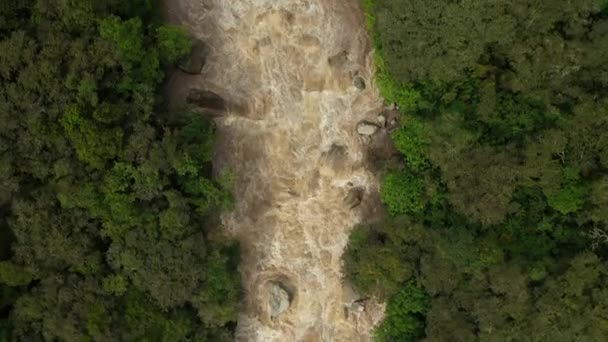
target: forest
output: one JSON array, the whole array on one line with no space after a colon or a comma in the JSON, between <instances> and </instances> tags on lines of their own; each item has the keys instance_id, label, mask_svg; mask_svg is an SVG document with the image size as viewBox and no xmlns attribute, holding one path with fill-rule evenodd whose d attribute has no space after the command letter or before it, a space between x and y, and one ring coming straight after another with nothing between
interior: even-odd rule
<instances>
[{"instance_id":1,"label":"forest","mask_svg":"<svg viewBox=\"0 0 608 342\"><path fill-rule=\"evenodd\" d=\"M375 161L381 180L380 197L387 213L373 223L355 227L344 255L346 278L362 296L374 296L387 303L385 319L375 331L376 341L608 341L608 48L608 0L362 0L375 49L376 82L388 103L394 103L401 112L399 127L391 134L397 157ZM155 0L0 0L0 341L232 341L242 295L238 270L240 246L218 232L218 214L233 207L230 179L211 175L216 131L213 123L191 109L170 110L160 88L169 72L191 52L192 40L182 28L164 24Z\"/></svg>"},{"instance_id":2,"label":"forest","mask_svg":"<svg viewBox=\"0 0 608 342\"><path fill-rule=\"evenodd\" d=\"M190 51L192 42L183 29L163 24L155 0L40 0L0 1L0 8L0 341L231 341L240 297L240 282L237 270L240 247L215 232L217 213L232 206L230 186L225 180L210 177L215 130L211 123L192 111L169 112L159 88L167 72Z\"/></svg>"},{"instance_id":3,"label":"forest","mask_svg":"<svg viewBox=\"0 0 608 342\"><path fill-rule=\"evenodd\" d=\"M385 321L374 331L377 341L608 341L608 59L608 3L604 0L555 1L503 0L364 0L367 21L376 49L377 82L385 99L399 106L402 114L399 128L391 134L399 158L382 162L381 198L388 212L382 222L356 228L345 254L346 272L359 291L388 301Z\"/></svg>"}]
</instances>

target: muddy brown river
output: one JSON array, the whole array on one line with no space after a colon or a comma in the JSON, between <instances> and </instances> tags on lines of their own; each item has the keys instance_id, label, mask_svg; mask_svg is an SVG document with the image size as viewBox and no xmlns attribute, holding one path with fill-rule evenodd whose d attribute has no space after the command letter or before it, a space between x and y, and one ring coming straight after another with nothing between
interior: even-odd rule
<instances>
[{"instance_id":1,"label":"muddy brown river","mask_svg":"<svg viewBox=\"0 0 608 342\"><path fill-rule=\"evenodd\" d=\"M359 0L166 0L170 21L184 26L196 37L207 44L209 54L202 75L177 75L170 81L176 97L184 97L192 87L209 91L222 97L227 103L227 112L215 118L220 134L215 165L219 172L235 172L235 210L223 215L222 222L226 232L240 241L243 249L241 271L245 296L237 328L237 341L370 341L373 328L382 318L384 306L371 301L357 302L358 296L344 283L341 258L350 232L362 219L367 195L377 191L377 181L364 162L366 138L357 132L357 124L362 120L375 120L384 107L373 81L372 52Z\"/></svg>"}]
</instances>

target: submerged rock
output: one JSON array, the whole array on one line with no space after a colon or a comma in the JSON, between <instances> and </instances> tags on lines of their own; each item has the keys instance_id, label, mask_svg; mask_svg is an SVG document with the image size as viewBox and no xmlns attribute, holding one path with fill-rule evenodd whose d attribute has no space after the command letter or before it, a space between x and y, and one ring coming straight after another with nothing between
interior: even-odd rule
<instances>
[{"instance_id":1,"label":"submerged rock","mask_svg":"<svg viewBox=\"0 0 608 342\"><path fill-rule=\"evenodd\" d=\"M194 40L190 54L185 58L178 64L178 68L184 72L190 74L200 74L206 62L208 51L206 44L199 40Z\"/></svg>"},{"instance_id":2,"label":"submerged rock","mask_svg":"<svg viewBox=\"0 0 608 342\"><path fill-rule=\"evenodd\" d=\"M357 124L357 131L360 135L369 136L370 136L376 133L376 131L380 128L376 124L366 121L362 121Z\"/></svg>"},{"instance_id":3,"label":"submerged rock","mask_svg":"<svg viewBox=\"0 0 608 342\"><path fill-rule=\"evenodd\" d=\"M348 53L347 51L343 51L341 52L328 58L328 62L331 67L335 67L337 68L343 66L348 60Z\"/></svg>"},{"instance_id":4,"label":"submerged rock","mask_svg":"<svg viewBox=\"0 0 608 342\"><path fill-rule=\"evenodd\" d=\"M347 162L347 151L346 147L338 144L333 144L330 149L322 154L322 159L325 164L329 166L335 170L343 169Z\"/></svg>"},{"instance_id":5,"label":"submerged rock","mask_svg":"<svg viewBox=\"0 0 608 342\"><path fill-rule=\"evenodd\" d=\"M347 195L344 200L344 203L351 209L353 209L361 204L363 197L363 189L361 188L353 188L351 189L350 189Z\"/></svg>"},{"instance_id":6,"label":"submerged rock","mask_svg":"<svg viewBox=\"0 0 608 342\"><path fill-rule=\"evenodd\" d=\"M353 80L353 85L360 90L365 90L366 88L366 84L364 79L360 76L356 76Z\"/></svg>"}]
</instances>

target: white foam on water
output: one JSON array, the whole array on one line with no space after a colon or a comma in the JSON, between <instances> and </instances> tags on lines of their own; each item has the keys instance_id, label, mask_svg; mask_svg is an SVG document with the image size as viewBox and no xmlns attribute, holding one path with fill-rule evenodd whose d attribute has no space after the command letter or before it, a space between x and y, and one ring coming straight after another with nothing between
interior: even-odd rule
<instances>
[{"instance_id":1,"label":"white foam on water","mask_svg":"<svg viewBox=\"0 0 608 342\"><path fill-rule=\"evenodd\" d=\"M384 305L371 304L362 312L350 312L344 308L349 305L344 284L341 257L353 227L362 220L359 208L351 210L343 201L351 186L358 186L370 191L377 191L377 180L364 164L364 148L356 131L356 123L363 119L373 119L382 108L383 102L372 80L373 68L371 47L358 0L167 0L166 5L172 21L183 25L211 48L203 75L179 79L180 86L205 88L214 91L239 108L216 120L219 130L216 166L237 172L235 210L222 217L225 230L241 242L243 252L241 270L245 297L237 328L237 340L245 341L370 341L373 328L382 318ZM268 286L273 281L287 282L293 292L291 306L274 320L270 318ZM334 144L346 147L345 163L329 163L324 156ZM368 86L362 91L352 85L355 75L363 76ZM345 51L346 57L330 66L329 59Z\"/></svg>"}]
</instances>

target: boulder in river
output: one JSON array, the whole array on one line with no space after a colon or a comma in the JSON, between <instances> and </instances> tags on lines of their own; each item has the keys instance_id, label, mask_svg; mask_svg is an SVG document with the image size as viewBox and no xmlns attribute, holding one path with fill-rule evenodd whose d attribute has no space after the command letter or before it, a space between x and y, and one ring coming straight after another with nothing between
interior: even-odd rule
<instances>
[{"instance_id":1,"label":"boulder in river","mask_svg":"<svg viewBox=\"0 0 608 342\"><path fill-rule=\"evenodd\" d=\"M211 91L194 88L190 90L186 100L188 104L193 105L201 109L209 112L213 114L220 115L226 111L227 107L226 101L222 97L215 93Z\"/></svg>"},{"instance_id":2,"label":"boulder in river","mask_svg":"<svg viewBox=\"0 0 608 342\"><path fill-rule=\"evenodd\" d=\"M361 204L363 197L363 189L361 188L353 188L351 189L350 189L347 195L344 200L344 203L351 209L353 209Z\"/></svg>"},{"instance_id":3,"label":"boulder in river","mask_svg":"<svg viewBox=\"0 0 608 342\"><path fill-rule=\"evenodd\" d=\"M393 110L390 109L383 111L378 115L377 121L380 123L381 118L380 117L381 115L384 119L384 123L385 121L384 127L386 127L389 131L397 127L398 122L401 115L397 110L391 109Z\"/></svg>"},{"instance_id":4,"label":"boulder in river","mask_svg":"<svg viewBox=\"0 0 608 342\"><path fill-rule=\"evenodd\" d=\"M351 309L352 311L356 312L361 313L365 311L365 307L364 304L357 302L353 303L352 302Z\"/></svg>"},{"instance_id":5,"label":"boulder in river","mask_svg":"<svg viewBox=\"0 0 608 342\"><path fill-rule=\"evenodd\" d=\"M342 51L340 52L335 55L328 58L328 62L331 67L338 68L343 66L348 60L348 52L346 51Z\"/></svg>"},{"instance_id":6,"label":"boulder in river","mask_svg":"<svg viewBox=\"0 0 608 342\"><path fill-rule=\"evenodd\" d=\"M272 282L269 285L269 301L270 315L272 320L276 319L279 315L288 309L291 303L291 297L289 292L280 283Z\"/></svg>"},{"instance_id":7,"label":"boulder in river","mask_svg":"<svg viewBox=\"0 0 608 342\"><path fill-rule=\"evenodd\" d=\"M377 124L366 121L362 121L357 124L357 131L360 135L369 136L370 136L376 133L379 128Z\"/></svg>"},{"instance_id":8,"label":"boulder in river","mask_svg":"<svg viewBox=\"0 0 608 342\"><path fill-rule=\"evenodd\" d=\"M381 127L385 127L387 123L387 120L385 116L381 114L377 116L377 121L380 126Z\"/></svg>"},{"instance_id":9,"label":"boulder in river","mask_svg":"<svg viewBox=\"0 0 608 342\"><path fill-rule=\"evenodd\" d=\"M185 57L182 61L178 63L178 68L184 72L190 74L200 74L206 62L208 51L206 44L199 40L194 40L193 42L191 51L189 55Z\"/></svg>"},{"instance_id":10,"label":"boulder in river","mask_svg":"<svg viewBox=\"0 0 608 342\"><path fill-rule=\"evenodd\" d=\"M357 89L361 90L365 90L366 88L366 84L364 79L360 76L356 76L353 80L353 84Z\"/></svg>"}]
</instances>

